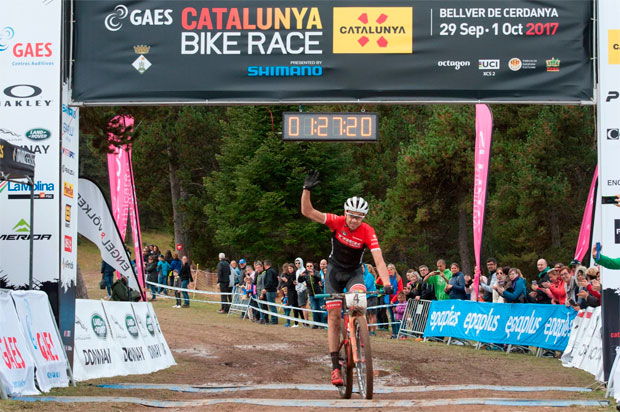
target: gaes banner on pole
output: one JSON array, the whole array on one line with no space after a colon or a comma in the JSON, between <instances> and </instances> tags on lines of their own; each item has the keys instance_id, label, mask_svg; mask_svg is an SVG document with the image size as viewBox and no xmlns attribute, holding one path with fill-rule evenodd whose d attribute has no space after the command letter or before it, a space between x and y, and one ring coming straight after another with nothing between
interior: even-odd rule
<instances>
[{"instance_id":1,"label":"gaes banner on pole","mask_svg":"<svg viewBox=\"0 0 620 412\"><path fill-rule=\"evenodd\" d=\"M44 292L38 291L13 291L11 294L22 329L29 343L28 348L36 366L36 375L38 386L42 391L47 392L54 387L68 387L69 379L67 375L67 360L60 341L55 324L55 320L52 318L48 298Z\"/></svg>"},{"instance_id":2,"label":"gaes banner on pole","mask_svg":"<svg viewBox=\"0 0 620 412\"><path fill-rule=\"evenodd\" d=\"M479 293L479 287L480 277L483 269L481 266L481 251L483 235L486 202L488 173L492 143L492 132L493 122L491 110L487 105L481 104L476 104L476 119L475 123L476 127L475 156L474 185L473 206L473 226L474 248L475 259L477 270L474 278L472 299L476 301Z\"/></svg>"},{"instance_id":3,"label":"gaes banner on pole","mask_svg":"<svg viewBox=\"0 0 620 412\"><path fill-rule=\"evenodd\" d=\"M24 335L15 308L14 304L9 292L0 292L0 350L3 354L0 364L0 380L8 395L12 396L27 395L35 395L40 393L35 386L34 378L35 368L35 363L29 351L27 338Z\"/></svg>"}]
</instances>

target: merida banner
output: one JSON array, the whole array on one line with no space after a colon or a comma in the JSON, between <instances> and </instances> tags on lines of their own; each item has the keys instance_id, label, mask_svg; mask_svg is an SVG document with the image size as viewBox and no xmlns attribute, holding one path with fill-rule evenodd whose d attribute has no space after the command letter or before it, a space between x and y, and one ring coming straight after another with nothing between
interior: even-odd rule
<instances>
[{"instance_id":1,"label":"merida banner","mask_svg":"<svg viewBox=\"0 0 620 412\"><path fill-rule=\"evenodd\" d=\"M568 344L572 322L577 314L573 309L560 305L518 304L477 302L456 300L432 301L425 330L424 337L450 337L485 342L532 346L553 350L563 351Z\"/></svg>"},{"instance_id":2,"label":"merida banner","mask_svg":"<svg viewBox=\"0 0 620 412\"><path fill-rule=\"evenodd\" d=\"M560 0L474 0L466 2L445 0L394 1L360 0L256 0L237 1L205 0L114 1L105 0L74 0L73 100L90 104L111 104L184 103L205 104L287 102L441 102L450 101L593 102L593 6L591 0L564 1Z\"/></svg>"}]
</instances>

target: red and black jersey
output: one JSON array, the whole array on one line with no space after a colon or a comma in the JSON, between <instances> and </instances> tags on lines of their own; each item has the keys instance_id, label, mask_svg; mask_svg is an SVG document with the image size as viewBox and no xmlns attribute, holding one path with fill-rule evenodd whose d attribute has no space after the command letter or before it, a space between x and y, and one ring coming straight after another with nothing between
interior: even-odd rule
<instances>
[{"instance_id":1,"label":"red and black jersey","mask_svg":"<svg viewBox=\"0 0 620 412\"><path fill-rule=\"evenodd\" d=\"M372 251L380 248L374 229L370 225L363 223L355 231L351 231L346 225L345 216L339 216L332 214L326 213L325 224L333 231L332 242L332 250L329 257L330 263L342 269L357 269L361 264L365 247L367 247Z\"/></svg>"}]
</instances>

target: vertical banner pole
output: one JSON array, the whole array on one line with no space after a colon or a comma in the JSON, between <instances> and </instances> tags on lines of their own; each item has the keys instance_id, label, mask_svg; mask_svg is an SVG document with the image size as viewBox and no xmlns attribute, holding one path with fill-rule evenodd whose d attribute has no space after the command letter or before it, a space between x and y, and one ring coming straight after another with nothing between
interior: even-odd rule
<instances>
[{"instance_id":1,"label":"vertical banner pole","mask_svg":"<svg viewBox=\"0 0 620 412\"><path fill-rule=\"evenodd\" d=\"M34 223L34 187L35 183L33 179L29 178L28 179L30 186L30 222L30 228L29 251L29 290L32 290L33 286L33 257L34 253L33 249L34 243L34 233L33 229Z\"/></svg>"},{"instance_id":2,"label":"vertical banner pole","mask_svg":"<svg viewBox=\"0 0 620 412\"><path fill-rule=\"evenodd\" d=\"M597 29L598 59L596 59L598 71L597 116L598 162L599 167L598 192L603 197L614 196L620 192L620 170L617 166L620 150L618 135L618 114L620 107L620 31L616 17L620 14L620 4L615 0L598 0ZM602 298L603 359L605 382L609 379L611 368L616 355L615 350L620 344L620 296L616 293L620 288L620 272L602 266L601 270ZM612 204L601 204L601 236L602 254L611 258L620 258L620 209Z\"/></svg>"},{"instance_id":3,"label":"vertical banner pole","mask_svg":"<svg viewBox=\"0 0 620 412\"><path fill-rule=\"evenodd\" d=\"M199 264L196 264L196 274L194 284L194 291L192 295L192 299L195 299L195 290L196 292L198 285L199 273Z\"/></svg>"},{"instance_id":4,"label":"vertical banner pole","mask_svg":"<svg viewBox=\"0 0 620 412\"><path fill-rule=\"evenodd\" d=\"M475 274L472 300L478 300L480 276L482 272L481 265L481 250L484 224L486 201L488 173L492 142L492 114L490 108L484 104L476 104L476 120L475 122L476 128L474 184L473 205L473 228L475 260L477 269Z\"/></svg>"}]
</instances>

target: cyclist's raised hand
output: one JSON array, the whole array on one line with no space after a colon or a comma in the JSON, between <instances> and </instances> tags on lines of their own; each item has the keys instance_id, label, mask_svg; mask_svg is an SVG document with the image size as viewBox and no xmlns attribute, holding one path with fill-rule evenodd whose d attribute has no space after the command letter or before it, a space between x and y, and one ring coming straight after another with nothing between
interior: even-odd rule
<instances>
[{"instance_id":1,"label":"cyclist's raised hand","mask_svg":"<svg viewBox=\"0 0 620 412\"><path fill-rule=\"evenodd\" d=\"M383 289L384 294L388 295L392 295L394 292L394 291L391 285L385 285Z\"/></svg>"},{"instance_id":2,"label":"cyclist's raised hand","mask_svg":"<svg viewBox=\"0 0 620 412\"><path fill-rule=\"evenodd\" d=\"M320 183L319 176L320 178L320 173L316 170L312 170L307 176L304 181L303 189L311 191L312 189Z\"/></svg>"}]
</instances>

